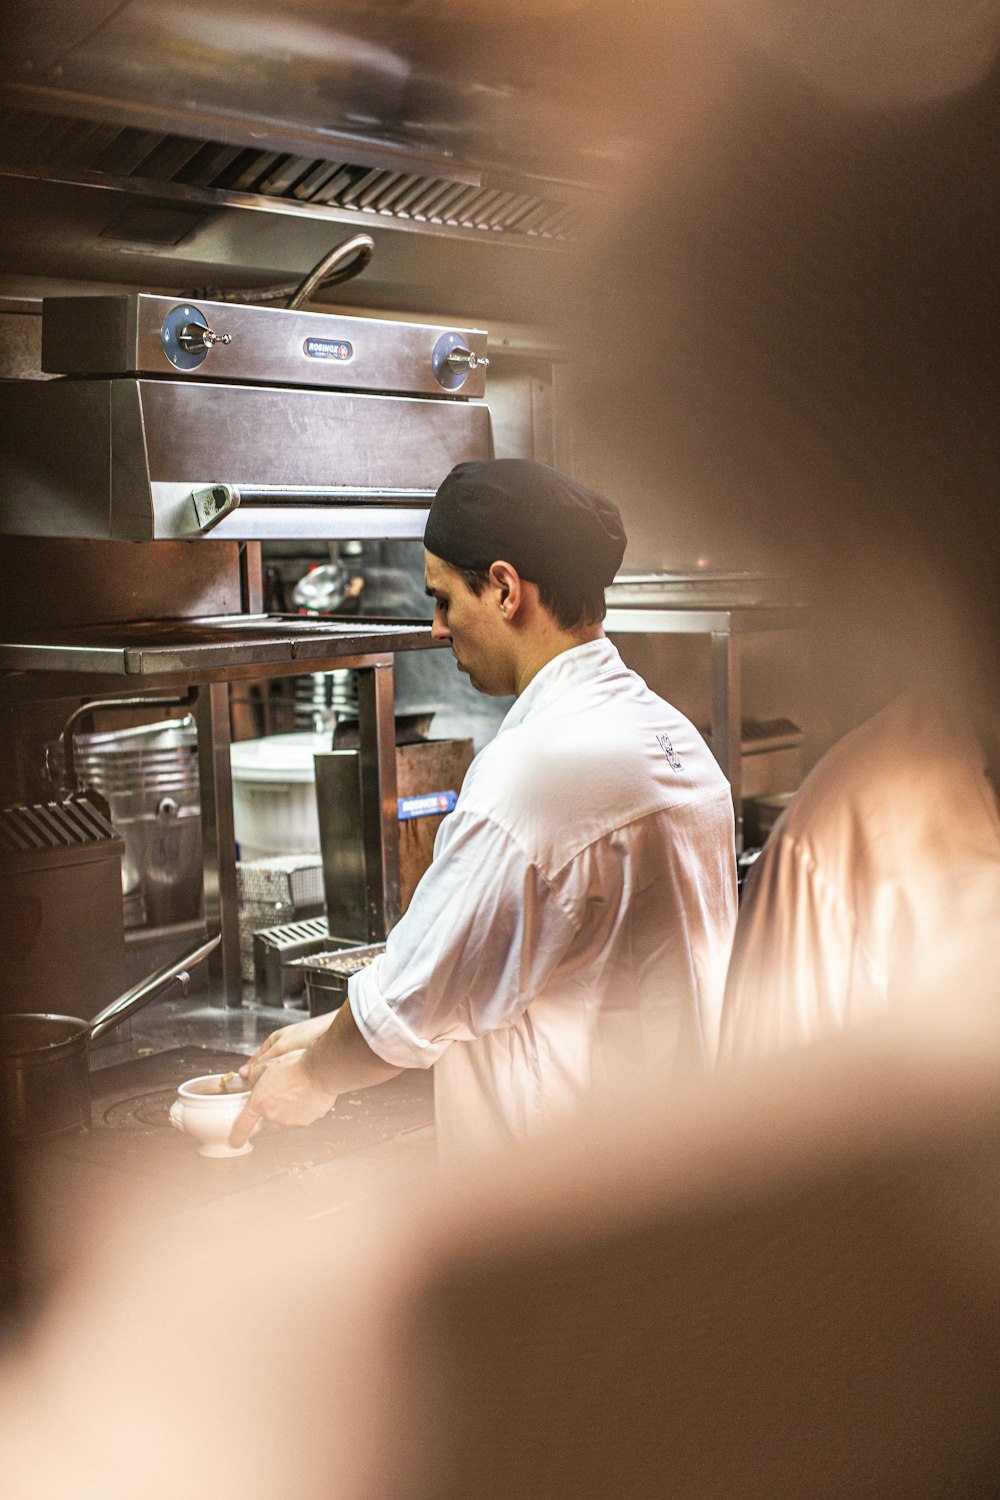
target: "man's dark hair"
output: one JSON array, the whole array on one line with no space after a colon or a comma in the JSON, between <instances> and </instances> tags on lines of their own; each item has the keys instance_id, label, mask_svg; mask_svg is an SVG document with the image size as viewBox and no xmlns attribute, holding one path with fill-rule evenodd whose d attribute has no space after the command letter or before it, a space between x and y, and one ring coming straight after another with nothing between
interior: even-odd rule
<instances>
[{"instance_id":1,"label":"man's dark hair","mask_svg":"<svg viewBox=\"0 0 1000 1500\"><path fill-rule=\"evenodd\" d=\"M571 577L556 584L538 584L540 602L553 616L562 629L571 630L581 626L596 624L604 619L606 611L604 588L599 585L584 585ZM454 569L474 595L480 596L489 581L489 569Z\"/></svg>"}]
</instances>

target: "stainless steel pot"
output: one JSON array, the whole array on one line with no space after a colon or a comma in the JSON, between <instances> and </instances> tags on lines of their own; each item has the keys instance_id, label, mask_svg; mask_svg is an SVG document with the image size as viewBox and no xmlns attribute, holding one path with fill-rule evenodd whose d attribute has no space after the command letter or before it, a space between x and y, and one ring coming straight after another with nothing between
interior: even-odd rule
<instances>
[{"instance_id":1,"label":"stainless steel pot","mask_svg":"<svg viewBox=\"0 0 1000 1500\"><path fill-rule=\"evenodd\" d=\"M0 1061L8 1138L15 1140L32 1139L90 1126L91 1113L89 1043L131 1016L165 987L208 956L221 940L217 934L187 955L167 965L125 992L90 1021L56 1014L17 1013L0 1017Z\"/></svg>"}]
</instances>

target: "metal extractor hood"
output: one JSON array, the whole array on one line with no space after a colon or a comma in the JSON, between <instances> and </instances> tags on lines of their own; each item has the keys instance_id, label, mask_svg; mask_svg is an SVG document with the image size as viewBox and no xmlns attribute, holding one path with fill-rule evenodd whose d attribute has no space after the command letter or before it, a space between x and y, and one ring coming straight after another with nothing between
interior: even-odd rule
<instances>
[{"instance_id":1,"label":"metal extractor hood","mask_svg":"<svg viewBox=\"0 0 1000 1500\"><path fill-rule=\"evenodd\" d=\"M402 289L420 284L428 305L451 312L459 295L482 316L518 318L524 309L502 307L505 265L522 261L524 250L559 250L594 199L608 155L607 115L593 112L602 84L573 53L587 36L590 60L599 55L602 26L613 48L616 23L609 10L583 1L548 0L470 18L460 0L423 0L404 6L384 0L274 0L265 7L232 0L35 0L13 7L0 60L0 174L9 231L0 259L0 274L195 290L263 276L304 272L348 226L372 233L379 247L370 275L346 294L348 303L398 309ZM442 250L435 262L421 255L425 238Z\"/></svg>"}]
</instances>

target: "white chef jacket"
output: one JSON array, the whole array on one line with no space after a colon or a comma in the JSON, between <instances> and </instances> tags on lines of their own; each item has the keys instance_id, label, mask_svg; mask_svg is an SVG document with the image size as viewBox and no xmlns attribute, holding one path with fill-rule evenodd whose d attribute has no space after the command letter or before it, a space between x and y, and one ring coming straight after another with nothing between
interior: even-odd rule
<instances>
[{"instance_id":1,"label":"white chef jacket","mask_svg":"<svg viewBox=\"0 0 1000 1500\"><path fill-rule=\"evenodd\" d=\"M817 765L776 827L747 881L725 994L721 1050L723 1061L747 1059L793 1048L894 1011L924 1003L947 1008L995 969L1000 943L1000 816L995 785L987 773L987 755L965 706L915 688L838 742Z\"/></svg>"},{"instance_id":2,"label":"white chef jacket","mask_svg":"<svg viewBox=\"0 0 1000 1500\"><path fill-rule=\"evenodd\" d=\"M733 812L728 784L696 729L624 665L613 643L603 638L562 652L535 676L468 771L456 808L440 826L433 860L379 960L350 978L349 1001L360 1031L380 1058L402 1068L435 1066L436 1118L442 1151L494 1146L535 1131L574 1106L584 1092L630 1069L658 1068L666 1082L680 1068L704 1063L713 1051L735 912Z\"/></svg>"}]
</instances>

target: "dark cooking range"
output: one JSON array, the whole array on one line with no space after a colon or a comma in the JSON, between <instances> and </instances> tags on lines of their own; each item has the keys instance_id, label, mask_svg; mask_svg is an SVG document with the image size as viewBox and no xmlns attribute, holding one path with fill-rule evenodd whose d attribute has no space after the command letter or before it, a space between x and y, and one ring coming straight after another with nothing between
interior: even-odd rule
<instances>
[{"instance_id":1,"label":"dark cooking range","mask_svg":"<svg viewBox=\"0 0 1000 1500\"><path fill-rule=\"evenodd\" d=\"M186 1044L93 1069L91 1076L92 1127L63 1133L18 1148L26 1179L40 1190L50 1254L58 1264L65 1229L72 1226L81 1204L98 1203L108 1191L116 1196L136 1188L161 1211L170 1215L196 1211L215 1200L248 1194L282 1178L290 1181L305 1214L325 1212L343 1200L336 1166L349 1158L405 1162L406 1170L422 1171L434 1161L432 1082L429 1073L406 1073L380 1087L341 1096L332 1115L306 1128L259 1132L250 1155L213 1161L198 1155L193 1141L170 1126L168 1112L180 1083L202 1074L236 1070L244 1061L248 1052Z\"/></svg>"}]
</instances>

